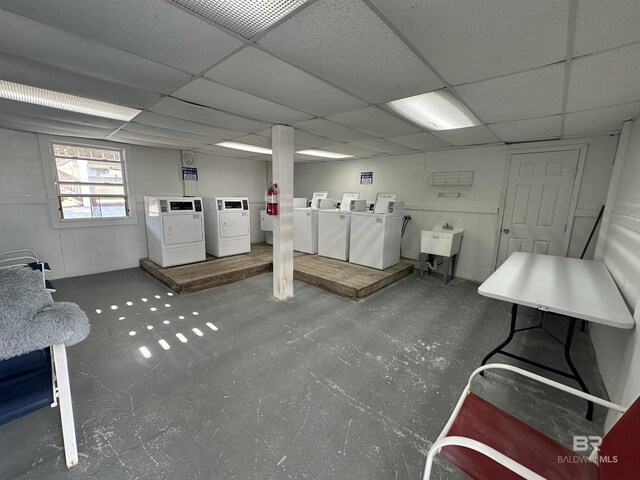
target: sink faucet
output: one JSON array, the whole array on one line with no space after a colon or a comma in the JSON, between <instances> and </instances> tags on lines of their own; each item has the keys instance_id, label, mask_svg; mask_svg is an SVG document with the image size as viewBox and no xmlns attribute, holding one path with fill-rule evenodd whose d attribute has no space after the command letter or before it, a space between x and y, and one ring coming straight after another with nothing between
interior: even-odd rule
<instances>
[{"instance_id":1,"label":"sink faucet","mask_svg":"<svg viewBox=\"0 0 640 480\"><path fill-rule=\"evenodd\" d=\"M446 230L453 230L453 227L447 222L442 228Z\"/></svg>"}]
</instances>

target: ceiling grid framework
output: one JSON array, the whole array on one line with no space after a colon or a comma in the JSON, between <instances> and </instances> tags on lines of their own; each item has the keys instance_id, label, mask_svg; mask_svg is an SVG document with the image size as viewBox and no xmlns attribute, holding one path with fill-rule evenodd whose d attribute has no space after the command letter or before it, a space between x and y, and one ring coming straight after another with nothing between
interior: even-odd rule
<instances>
[{"instance_id":1,"label":"ceiling grid framework","mask_svg":"<svg viewBox=\"0 0 640 480\"><path fill-rule=\"evenodd\" d=\"M0 79L143 110L130 123L0 99L0 127L178 149L187 148L216 155L269 160L267 155L229 150L216 144L225 141L241 141L258 146L270 145L270 126L288 123L296 128L296 149L323 149L363 157L399 155L415 152L612 133L619 131L624 120L635 118L640 111L640 2L624 0L606 6L596 0L543 0L522 4L505 0L480 0L466 3L429 0L398 2L391 0L289 0L291 8L267 28L238 32L197 12L198 0L140 0L123 5L119 0L50 2L46 0L4 0L0 8ZM482 126L431 132L388 109L385 102L446 88L479 118ZM296 155L296 161L320 161L307 155Z\"/></svg>"}]
</instances>

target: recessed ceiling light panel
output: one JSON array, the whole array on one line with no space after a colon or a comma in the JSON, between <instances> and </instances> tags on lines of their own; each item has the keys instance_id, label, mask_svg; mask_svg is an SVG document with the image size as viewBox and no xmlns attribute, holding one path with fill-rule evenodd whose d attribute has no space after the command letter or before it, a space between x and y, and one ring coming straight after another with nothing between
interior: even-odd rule
<instances>
[{"instance_id":1,"label":"recessed ceiling light panel","mask_svg":"<svg viewBox=\"0 0 640 480\"><path fill-rule=\"evenodd\" d=\"M269 154L273 154L271 149L253 145L230 141L226 141L222 142L216 144L216 145L228 148L245 151L256 153Z\"/></svg>"},{"instance_id":2,"label":"recessed ceiling light panel","mask_svg":"<svg viewBox=\"0 0 640 480\"><path fill-rule=\"evenodd\" d=\"M80 113L119 120L128 121L140 113L141 110L91 99L40 88L15 83L3 80L0 80L0 98L16 101L28 103Z\"/></svg>"},{"instance_id":3,"label":"recessed ceiling light panel","mask_svg":"<svg viewBox=\"0 0 640 480\"><path fill-rule=\"evenodd\" d=\"M390 108L407 119L430 130L445 130L462 128L480 125L482 124L466 106L446 89L436 91L405 98L386 103Z\"/></svg>"},{"instance_id":4,"label":"recessed ceiling light panel","mask_svg":"<svg viewBox=\"0 0 640 480\"><path fill-rule=\"evenodd\" d=\"M335 152L328 151L316 149L310 149L304 150L296 151L296 153L313 156L325 158L340 159L346 158L350 158L354 157L353 155L343 154Z\"/></svg>"},{"instance_id":5,"label":"recessed ceiling light panel","mask_svg":"<svg viewBox=\"0 0 640 480\"><path fill-rule=\"evenodd\" d=\"M173 0L174 2L199 15L245 38L249 39L262 32L300 6L309 0L228 0L224 1L216 0Z\"/></svg>"}]
</instances>

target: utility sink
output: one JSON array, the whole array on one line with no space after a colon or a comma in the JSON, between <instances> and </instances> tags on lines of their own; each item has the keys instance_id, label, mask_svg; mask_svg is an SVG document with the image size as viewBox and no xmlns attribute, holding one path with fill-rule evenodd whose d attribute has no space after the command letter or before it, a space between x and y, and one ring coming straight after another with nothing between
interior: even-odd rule
<instances>
[{"instance_id":1,"label":"utility sink","mask_svg":"<svg viewBox=\"0 0 640 480\"><path fill-rule=\"evenodd\" d=\"M465 229L445 229L441 227L435 227L430 230L421 230L421 246L420 251L423 253L441 256L450 257L459 253L462 237Z\"/></svg>"}]
</instances>

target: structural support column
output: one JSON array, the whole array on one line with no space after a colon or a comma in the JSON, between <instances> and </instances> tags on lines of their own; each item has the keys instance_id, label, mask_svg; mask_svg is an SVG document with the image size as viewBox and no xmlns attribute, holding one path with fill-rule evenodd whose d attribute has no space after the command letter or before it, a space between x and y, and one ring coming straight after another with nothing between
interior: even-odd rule
<instances>
[{"instance_id":1,"label":"structural support column","mask_svg":"<svg viewBox=\"0 0 640 480\"><path fill-rule=\"evenodd\" d=\"M273 182L277 184L279 200L278 209L278 215L273 218L273 295L276 299L283 300L293 296L293 199L294 129L288 126L276 125L272 129L272 148L273 152L272 171Z\"/></svg>"}]
</instances>

